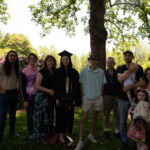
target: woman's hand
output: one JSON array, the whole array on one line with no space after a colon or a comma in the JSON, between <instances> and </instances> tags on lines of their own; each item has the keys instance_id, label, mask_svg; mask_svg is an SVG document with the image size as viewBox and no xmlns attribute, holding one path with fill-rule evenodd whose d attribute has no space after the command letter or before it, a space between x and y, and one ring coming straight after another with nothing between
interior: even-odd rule
<instances>
[{"instance_id":1,"label":"woman's hand","mask_svg":"<svg viewBox=\"0 0 150 150\"><path fill-rule=\"evenodd\" d=\"M28 101L25 101L23 106L25 107L23 108L27 108L28 106Z\"/></svg>"},{"instance_id":2,"label":"woman's hand","mask_svg":"<svg viewBox=\"0 0 150 150\"><path fill-rule=\"evenodd\" d=\"M58 98L56 101L56 106L59 107L60 105Z\"/></svg>"},{"instance_id":3,"label":"woman's hand","mask_svg":"<svg viewBox=\"0 0 150 150\"><path fill-rule=\"evenodd\" d=\"M52 97L55 93L55 91L51 89L48 89L47 93L51 95Z\"/></svg>"}]
</instances>

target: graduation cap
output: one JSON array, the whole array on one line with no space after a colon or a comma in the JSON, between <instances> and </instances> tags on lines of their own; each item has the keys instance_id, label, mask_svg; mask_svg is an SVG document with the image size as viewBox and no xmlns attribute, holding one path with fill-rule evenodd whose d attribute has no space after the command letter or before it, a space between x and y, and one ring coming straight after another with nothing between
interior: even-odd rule
<instances>
[{"instance_id":1,"label":"graduation cap","mask_svg":"<svg viewBox=\"0 0 150 150\"><path fill-rule=\"evenodd\" d=\"M58 54L58 55L62 57L65 56L71 57L73 54L65 50L61 52Z\"/></svg>"}]
</instances>

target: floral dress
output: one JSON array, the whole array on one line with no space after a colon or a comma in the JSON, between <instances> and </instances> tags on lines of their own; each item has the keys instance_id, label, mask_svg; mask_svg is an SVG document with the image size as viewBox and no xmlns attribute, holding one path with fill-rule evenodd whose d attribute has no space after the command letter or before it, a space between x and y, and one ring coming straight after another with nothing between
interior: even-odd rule
<instances>
[{"instance_id":1,"label":"floral dress","mask_svg":"<svg viewBox=\"0 0 150 150\"><path fill-rule=\"evenodd\" d=\"M34 116L34 141L37 143L39 143L41 138L42 139L47 140L48 136L50 132L53 127L54 109L54 97L53 97L48 94L38 90L37 93L35 100L34 111L35 115ZM50 89L54 89L54 75L50 74L51 73L47 70L41 69L40 72L42 74L43 78L41 85L45 87Z\"/></svg>"}]
</instances>

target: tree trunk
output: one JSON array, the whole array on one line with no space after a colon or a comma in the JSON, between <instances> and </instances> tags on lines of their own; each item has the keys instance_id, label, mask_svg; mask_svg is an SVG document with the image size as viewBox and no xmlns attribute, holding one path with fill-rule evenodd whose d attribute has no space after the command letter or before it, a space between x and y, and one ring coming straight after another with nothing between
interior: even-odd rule
<instances>
[{"instance_id":1,"label":"tree trunk","mask_svg":"<svg viewBox=\"0 0 150 150\"><path fill-rule=\"evenodd\" d=\"M106 62L106 48L107 32L104 26L104 22L105 6L105 0L89 0L90 2L90 16L89 25L90 39L91 53L97 55L99 59L98 66L103 69L105 70Z\"/></svg>"}]
</instances>

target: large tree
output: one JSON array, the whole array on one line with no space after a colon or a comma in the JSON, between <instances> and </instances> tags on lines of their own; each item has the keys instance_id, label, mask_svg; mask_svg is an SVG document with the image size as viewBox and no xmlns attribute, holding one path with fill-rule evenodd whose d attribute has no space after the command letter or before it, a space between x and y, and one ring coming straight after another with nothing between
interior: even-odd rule
<instances>
[{"instance_id":1,"label":"large tree","mask_svg":"<svg viewBox=\"0 0 150 150\"><path fill-rule=\"evenodd\" d=\"M81 20L85 25L85 31L89 32L90 38L91 52L96 54L99 58L99 63L100 67L105 68L106 46L106 41L108 37L108 42L113 41L113 44L118 44L118 41L122 40L124 41L127 39L131 41L131 42L135 40L140 36L143 38L145 37L150 38L150 1L148 0L107 0L88 0L90 1L84 0L39 0L39 2L35 5L30 6L31 11L33 16L32 20L36 22L42 26L43 31L43 35L47 34L53 27L62 28L66 30L67 34L75 34L75 28ZM83 16L78 18L78 11L82 11ZM86 13L83 12L84 8L86 8ZM115 38L115 43L114 41Z\"/></svg>"}]
</instances>

